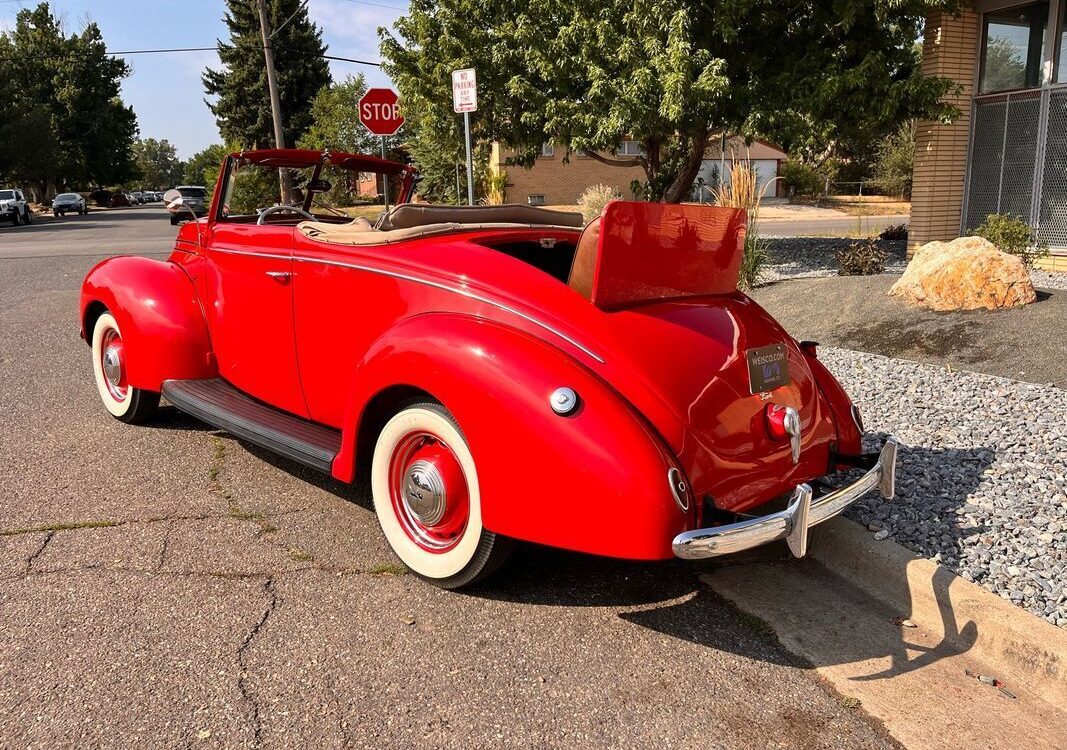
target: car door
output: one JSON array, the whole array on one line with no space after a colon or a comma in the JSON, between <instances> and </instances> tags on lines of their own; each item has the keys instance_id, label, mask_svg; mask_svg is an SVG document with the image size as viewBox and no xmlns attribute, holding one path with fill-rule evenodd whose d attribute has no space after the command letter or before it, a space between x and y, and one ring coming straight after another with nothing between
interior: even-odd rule
<instances>
[{"instance_id":1,"label":"car door","mask_svg":"<svg viewBox=\"0 0 1067 750\"><path fill-rule=\"evenodd\" d=\"M204 306L220 375L241 390L258 399L289 412L306 417L308 412L301 388L297 362L293 316L293 226L221 222L211 224L204 271L197 281L203 286Z\"/></svg>"}]
</instances>

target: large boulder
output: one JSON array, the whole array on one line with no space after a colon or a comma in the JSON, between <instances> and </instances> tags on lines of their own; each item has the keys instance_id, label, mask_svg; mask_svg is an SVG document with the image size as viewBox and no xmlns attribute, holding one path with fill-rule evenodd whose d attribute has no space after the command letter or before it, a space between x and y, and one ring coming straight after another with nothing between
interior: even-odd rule
<instances>
[{"instance_id":1,"label":"large boulder","mask_svg":"<svg viewBox=\"0 0 1067 750\"><path fill-rule=\"evenodd\" d=\"M1036 294L1027 270L1019 258L1001 251L984 238L971 236L945 242L934 241L923 245L910 260L904 274L891 288L890 295L934 310L998 309L1021 306L1036 301Z\"/></svg>"}]
</instances>

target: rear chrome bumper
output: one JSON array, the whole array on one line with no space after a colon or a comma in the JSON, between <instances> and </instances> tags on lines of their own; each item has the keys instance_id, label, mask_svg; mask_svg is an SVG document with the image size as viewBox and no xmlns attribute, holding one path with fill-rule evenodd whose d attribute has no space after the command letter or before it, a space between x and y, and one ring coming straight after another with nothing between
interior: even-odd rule
<instances>
[{"instance_id":1,"label":"rear chrome bumper","mask_svg":"<svg viewBox=\"0 0 1067 750\"><path fill-rule=\"evenodd\" d=\"M865 494L876 488L885 499L892 499L895 489L895 469L898 441L890 436L870 468L857 482L815 498L811 486L805 483L795 489L789 506L783 511L731 524L688 531L675 537L672 545L675 556L685 559L700 559L733 553L785 538L791 551L797 558L806 555L809 529L839 514Z\"/></svg>"}]
</instances>

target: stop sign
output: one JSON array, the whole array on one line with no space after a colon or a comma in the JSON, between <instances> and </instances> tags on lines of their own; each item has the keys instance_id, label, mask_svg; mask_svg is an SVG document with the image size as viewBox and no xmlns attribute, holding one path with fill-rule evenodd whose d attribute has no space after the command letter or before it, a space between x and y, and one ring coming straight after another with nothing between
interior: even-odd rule
<instances>
[{"instance_id":1,"label":"stop sign","mask_svg":"<svg viewBox=\"0 0 1067 750\"><path fill-rule=\"evenodd\" d=\"M385 88L371 88L360 99L358 105L358 113L360 121L371 134L379 136L389 136L395 134L404 122L404 118L401 114L397 94L393 90Z\"/></svg>"}]
</instances>

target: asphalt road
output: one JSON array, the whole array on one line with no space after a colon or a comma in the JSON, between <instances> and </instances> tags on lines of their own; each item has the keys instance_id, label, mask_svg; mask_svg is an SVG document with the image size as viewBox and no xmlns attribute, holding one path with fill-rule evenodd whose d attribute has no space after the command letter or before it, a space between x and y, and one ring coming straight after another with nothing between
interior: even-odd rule
<instances>
[{"instance_id":1,"label":"asphalt road","mask_svg":"<svg viewBox=\"0 0 1067 750\"><path fill-rule=\"evenodd\" d=\"M855 216L838 218L762 219L759 223L759 235L767 237L796 237L809 236L832 237L860 237L877 235L885 228L889 226L909 223L910 219L909 215Z\"/></svg>"},{"instance_id":2,"label":"asphalt road","mask_svg":"<svg viewBox=\"0 0 1067 750\"><path fill-rule=\"evenodd\" d=\"M715 568L682 563L632 564L526 546L483 587L464 593L442 592L402 572L380 535L368 497L223 435L166 407L155 425L131 428L109 417L97 400L86 345L77 337L77 293L82 276L104 252L164 252L174 232L159 209L143 207L0 231L0 414L0 747L531 747L881 748L894 746L859 708L841 700L781 646L766 626L734 609L697 578Z\"/></svg>"},{"instance_id":3,"label":"asphalt road","mask_svg":"<svg viewBox=\"0 0 1067 750\"><path fill-rule=\"evenodd\" d=\"M36 217L32 225L13 227L8 224L0 226L0 259L14 258L80 256L101 256L137 253L167 253L173 244L177 228L170 225L169 215L162 205L149 205L119 209L92 209L84 216L70 215L60 218Z\"/></svg>"}]
</instances>

